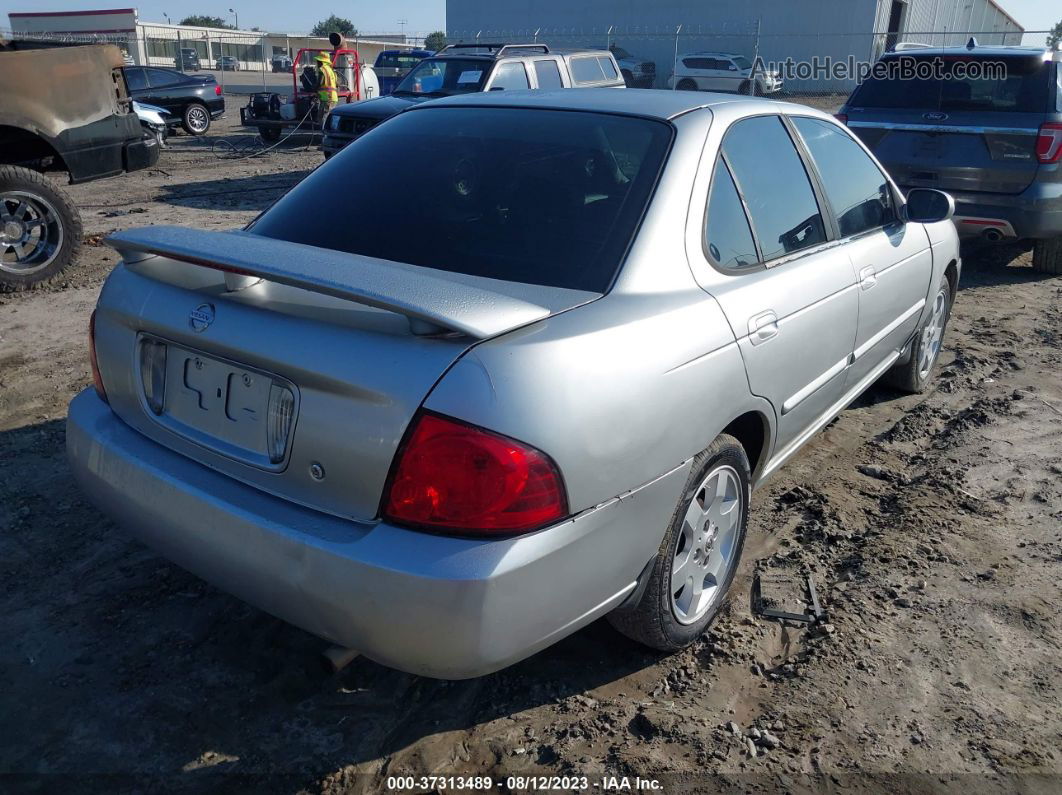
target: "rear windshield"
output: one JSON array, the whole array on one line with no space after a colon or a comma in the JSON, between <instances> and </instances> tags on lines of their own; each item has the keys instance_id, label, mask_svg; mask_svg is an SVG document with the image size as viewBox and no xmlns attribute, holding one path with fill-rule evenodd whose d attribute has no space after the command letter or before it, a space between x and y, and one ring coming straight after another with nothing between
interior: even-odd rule
<instances>
[{"instance_id":1,"label":"rear windshield","mask_svg":"<svg viewBox=\"0 0 1062 795\"><path fill-rule=\"evenodd\" d=\"M376 60L375 67L382 68L390 68L407 69L411 68L418 63L422 59L413 55L381 53Z\"/></svg>"},{"instance_id":2,"label":"rear windshield","mask_svg":"<svg viewBox=\"0 0 1062 795\"><path fill-rule=\"evenodd\" d=\"M860 108L925 109L948 111L973 111L1041 113L1048 110L1051 66L1039 57L993 57L976 59L1003 64L1003 74L989 77L956 75L960 68L966 70L973 58L965 57L916 56L904 55L914 63L939 61L942 76L919 79L903 79L897 76L884 79L867 79L854 93L849 104ZM956 67L961 59L962 67Z\"/></svg>"},{"instance_id":3,"label":"rear windshield","mask_svg":"<svg viewBox=\"0 0 1062 795\"><path fill-rule=\"evenodd\" d=\"M250 230L263 236L454 272L540 285L605 292L613 280L653 190L673 136L670 125L648 119L592 113L501 108L428 108L400 114L351 144L295 187L254 223Z\"/></svg>"},{"instance_id":4,"label":"rear windshield","mask_svg":"<svg viewBox=\"0 0 1062 795\"><path fill-rule=\"evenodd\" d=\"M494 62L484 59L467 59L450 57L441 59L422 59L400 82L393 93L398 95L409 94L443 96L480 91Z\"/></svg>"}]
</instances>

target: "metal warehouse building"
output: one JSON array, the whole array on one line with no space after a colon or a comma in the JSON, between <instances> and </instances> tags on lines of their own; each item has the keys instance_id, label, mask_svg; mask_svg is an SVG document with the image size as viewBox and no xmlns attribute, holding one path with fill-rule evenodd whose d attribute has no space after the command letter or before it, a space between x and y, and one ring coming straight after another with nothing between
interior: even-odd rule
<instances>
[{"instance_id":1,"label":"metal warehouse building","mask_svg":"<svg viewBox=\"0 0 1062 795\"><path fill-rule=\"evenodd\" d=\"M711 0L584 0L581 4L563 0L446 0L447 32L450 40L537 40L561 47L618 45L637 57L657 63L657 87L664 87L676 54L710 50L762 57L767 61L809 61L814 58L873 60L898 41L943 45L964 44L972 34L983 44L1020 44L1023 28L994 0ZM849 90L855 82L809 79L786 87L794 91Z\"/></svg>"}]
</instances>

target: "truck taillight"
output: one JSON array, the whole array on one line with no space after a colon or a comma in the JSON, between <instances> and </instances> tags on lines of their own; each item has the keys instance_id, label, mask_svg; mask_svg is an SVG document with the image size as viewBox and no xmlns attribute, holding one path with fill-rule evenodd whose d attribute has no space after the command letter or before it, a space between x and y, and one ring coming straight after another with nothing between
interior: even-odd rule
<instances>
[{"instance_id":1,"label":"truck taillight","mask_svg":"<svg viewBox=\"0 0 1062 795\"><path fill-rule=\"evenodd\" d=\"M89 347L90 363L94 387L99 398L105 402L109 402L107 397L99 370L96 352L95 327L96 313L94 309L90 317L89 330Z\"/></svg>"},{"instance_id":2,"label":"truck taillight","mask_svg":"<svg viewBox=\"0 0 1062 795\"><path fill-rule=\"evenodd\" d=\"M223 93L223 89L222 89L221 85L217 84L216 86L215 84L215 95L220 97Z\"/></svg>"},{"instance_id":3,"label":"truck taillight","mask_svg":"<svg viewBox=\"0 0 1062 795\"><path fill-rule=\"evenodd\" d=\"M844 113L837 113L833 116L842 124L847 125L848 121L848 115Z\"/></svg>"},{"instance_id":4,"label":"truck taillight","mask_svg":"<svg viewBox=\"0 0 1062 795\"><path fill-rule=\"evenodd\" d=\"M1038 161L1042 164L1051 164L1059 162L1062 157L1062 123L1056 122L1046 122L1040 127L1036 145L1036 154Z\"/></svg>"},{"instance_id":5,"label":"truck taillight","mask_svg":"<svg viewBox=\"0 0 1062 795\"><path fill-rule=\"evenodd\" d=\"M524 533L539 529L565 517L568 511L564 486L558 468L544 453L510 438L437 414L423 412L414 419L414 427L396 456L383 503L383 515L386 520L399 525L457 535L489 536Z\"/></svg>"}]
</instances>

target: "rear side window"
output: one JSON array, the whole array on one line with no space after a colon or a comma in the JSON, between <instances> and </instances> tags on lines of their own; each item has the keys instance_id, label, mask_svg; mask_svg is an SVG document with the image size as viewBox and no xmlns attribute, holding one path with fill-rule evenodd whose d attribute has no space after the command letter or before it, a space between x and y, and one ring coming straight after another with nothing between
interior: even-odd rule
<instances>
[{"instance_id":1,"label":"rear side window","mask_svg":"<svg viewBox=\"0 0 1062 795\"><path fill-rule=\"evenodd\" d=\"M726 162L719 158L716 165L710 192L705 229L705 245L713 262L723 268L738 268L756 263L758 259L747 217Z\"/></svg>"},{"instance_id":2,"label":"rear side window","mask_svg":"<svg viewBox=\"0 0 1062 795\"><path fill-rule=\"evenodd\" d=\"M185 78L181 75L158 69L150 69L145 70L148 75L148 79L152 87L165 87L175 85L184 82Z\"/></svg>"},{"instance_id":3,"label":"rear side window","mask_svg":"<svg viewBox=\"0 0 1062 795\"><path fill-rule=\"evenodd\" d=\"M571 66L572 76L575 82L580 83L589 83L600 82L605 79L599 61L596 57L587 56L587 57L572 58L570 62Z\"/></svg>"},{"instance_id":4,"label":"rear side window","mask_svg":"<svg viewBox=\"0 0 1062 795\"><path fill-rule=\"evenodd\" d=\"M603 292L610 286L650 199L671 142L673 127L655 120L604 114L512 108L429 107L399 114L350 144L271 207L249 228L254 234L441 270L533 284ZM350 190L353 179L374 189Z\"/></svg>"},{"instance_id":5,"label":"rear side window","mask_svg":"<svg viewBox=\"0 0 1062 795\"><path fill-rule=\"evenodd\" d=\"M704 58L687 58L682 60L685 68L702 70L707 69L712 69L716 68L712 59Z\"/></svg>"},{"instance_id":6,"label":"rear side window","mask_svg":"<svg viewBox=\"0 0 1062 795\"><path fill-rule=\"evenodd\" d=\"M126 68L124 72L127 84L128 90L139 90L147 88L147 83L143 69Z\"/></svg>"},{"instance_id":7,"label":"rear side window","mask_svg":"<svg viewBox=\"0 0 1062 795\"><path fill-rule=\"evenodd\" d=\"M528 89L529 84L525 68L521 62L508 62L499 65L492 82L490 90L505 90Z\"/></svg>"},{"instance_id":8,"label":"rear side window","mask_svg":"<svg viewBox=\"0 0 1062 795\"><path fill-rule=\"evenodd\" d=\"M763 116L741 120L730 127L725 136L723 149L749 210L753 227L761 249L763 260L768 261L826 241L823 219L805 168L780 118L776 116Z\"/></svg>"},{"instance_id":9,"label":"rear side window","mask_svg":"<svg viewBox=\"0 0 1062 795\"><path fill-rule=\"evenodd\" d=\"M540 89L547 89L562 88L563 85L558 65L554 60L539 60L534 62L538 85Z\"/></svg>"},{"instance_id":10,"label":"rear side window","mask_svg":"<svg viewBox=\"0 0 1062 795\"><path fill-rule=\"evenodd\" d=\"M943 59L943 78L903 79L898 76L864 81L848 102L853 107L955 111L1015 112L1040 113L1047 111L1051 105L1048 96L1053 83L1052 63L1043 61L1040 57L990 57L980 59L1002 62L1006 67L1006 77L955 77L953 60ZM938 59L939 56L908 56L915 62Z\"/></svg>"},{"instance_id":11,"label":"rear side window","mask_svg":"<svg viewBox=\"0 0 1062 795\"><path fill-rule=\"evenodd\" d=\"M807 117L793 117L792 121L803 139L819 170L827 198L837 218L841 236L846 237L884 226L895 220L890 187L884 175L858 144L831 123Z\"/></svg>"}]
</instances>

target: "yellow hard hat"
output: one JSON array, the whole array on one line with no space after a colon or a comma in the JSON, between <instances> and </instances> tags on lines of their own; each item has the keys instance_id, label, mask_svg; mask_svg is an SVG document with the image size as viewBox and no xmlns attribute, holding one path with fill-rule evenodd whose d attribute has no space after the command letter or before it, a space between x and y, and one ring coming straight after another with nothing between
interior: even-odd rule
<instances>
[{"instance_id":1,"label":"yellow hard hat","mask_svg":"<svg viewBox=\"0 0 1062 795\"><path fill-rule=\"evenodd\" d=\"M320 61L326 61L330 63L331 59L328 52L321 51L315 56L315 60Z\"/></svg>"}]
</instances>

